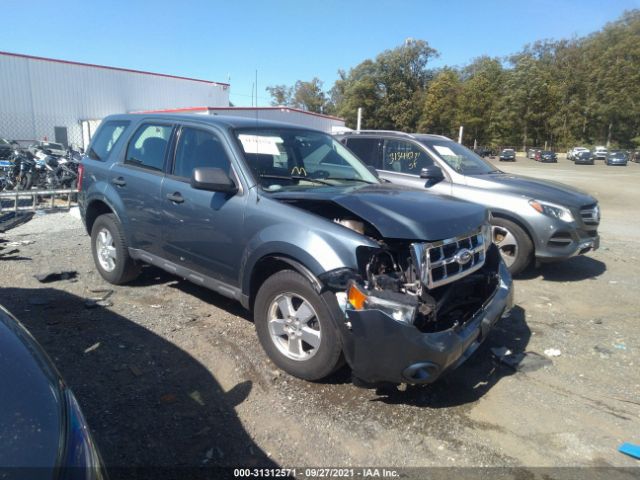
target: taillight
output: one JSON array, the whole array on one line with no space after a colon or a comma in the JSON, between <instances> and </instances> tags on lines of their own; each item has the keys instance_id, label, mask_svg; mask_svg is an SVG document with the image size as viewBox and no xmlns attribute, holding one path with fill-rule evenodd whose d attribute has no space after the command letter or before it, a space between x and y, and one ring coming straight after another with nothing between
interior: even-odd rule
<instances>
[{"instance_id":1,"label":"taillight","mask_svg":"<svg viewBox=\"0 0 640 480\"><path fill-rule=\"evenodd\" d=\"M84 166L81 162L78 167L77 184L77 188L79 191L82 190L82 184L84 173Z\"/></svg>"}]
</instances>

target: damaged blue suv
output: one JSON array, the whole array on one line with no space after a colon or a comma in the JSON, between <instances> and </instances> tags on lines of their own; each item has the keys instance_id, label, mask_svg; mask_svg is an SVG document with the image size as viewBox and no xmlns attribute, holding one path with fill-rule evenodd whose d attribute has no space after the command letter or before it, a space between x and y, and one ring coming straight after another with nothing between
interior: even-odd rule
<instances>
[{"instance_id":1,"label":"damaged blue suv","mask_svg":"<svg viewBox=\"0 0 640 480\"><path fill-rule=\"evenodd\" d=\"M253 312L259 342L274 363L290 374L311 381L326 377L347 361L355 377L365 382L429 383L470 356L512 304L512 280L493 243L486 208L459 200L427 194L420 190L381 183L374 172L328 134L291 125L247 119L185 115L119 115L105 118L94 137L81 166L79 204L88 233L97 270L109 282L120 285L134 279L145 262L236 300Z\"/></svg>"}]
</instances>

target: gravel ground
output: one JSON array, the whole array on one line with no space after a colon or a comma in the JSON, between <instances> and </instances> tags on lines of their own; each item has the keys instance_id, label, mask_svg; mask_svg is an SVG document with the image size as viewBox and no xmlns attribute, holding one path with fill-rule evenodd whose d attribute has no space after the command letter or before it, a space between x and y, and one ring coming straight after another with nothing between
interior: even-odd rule
<instances>
[{"instance_id":1,"label":"gravel ground","mask_svg":"<svg viewBox=\"0 0 640 480\"><path fill-rule=\"evenodd\" d=\"M640 255L637 250L640 218L635 210L640 201L640 165L630 164L627 168L576 166L566 161L543 165L521 158L514 164L500 165L504 170L565 182L592 192L599 198L603 211L601 249L589 255L532 270L516 280L516 306L510 318L501 321L485 343L467 363L432 386L391 391L366 390L352 386L348 369L343 369L325 383L306 383L278 371L261 351L249 314L234 302L148 266L132 286L116 287L106 284L94 269L87 237L78 218L68 214L41 215L2 236L20 251L0 263L0 301L18 316L49 353L76 394L108 466L230 465L331 466L394 466L639 467L640 463L615 451L622 441L640 442L640 340L637 333L640 290ZM490 348L505 346L515 352L532 352L518 372L495 360ZM32 275L55 271L76 271L78 277L46 284L39 283ZM548 359L543 352L555 348L560 355Z\"/></svg>"}]
</instances>

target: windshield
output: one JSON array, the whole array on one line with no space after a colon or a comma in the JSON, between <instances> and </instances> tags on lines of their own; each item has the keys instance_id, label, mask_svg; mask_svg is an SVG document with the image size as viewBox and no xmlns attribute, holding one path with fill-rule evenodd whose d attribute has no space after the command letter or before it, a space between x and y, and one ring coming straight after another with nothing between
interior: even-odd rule
<instances>
[{"instance_id":1,"label":"windshield","mask_svg":"<svg viewBox=\"0 0 640 480\"><path fill-rule=\"evenodd\" d=\"M464 175L479 175L500 172L490 162L486 161L475 153L463 146L448 139L442 138L419 138L420 142L431 149L435 153L455 171Z\"/></svg>"},{"instance_id":2,"label":"windshield","mask_svg":"<svg viewBox=\"0 0 640 480\"><path fill-rule=\"evenodd\" d=\"M355 183L380 183L374 174L356 157L341 144L328 135L320 132L285 128L273 128L240 129L235 132L244 153L246 161L262 188L268 191L276 191L286 189L311 188L329 185L343 185Z\"/></svg>"}]
</instances>

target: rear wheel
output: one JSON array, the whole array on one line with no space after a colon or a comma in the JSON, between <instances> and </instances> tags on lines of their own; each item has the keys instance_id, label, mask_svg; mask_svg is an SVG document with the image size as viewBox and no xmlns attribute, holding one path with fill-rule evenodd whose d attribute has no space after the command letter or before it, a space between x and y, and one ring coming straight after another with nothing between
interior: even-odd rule
<instances>
[{"instance_id":1,"label":"rear wheel","mask_svg":"<svg viewBox=\"0 0 640 480\"><path fill-rule=\"evenodd\" d=\"M319 380L331 374L340 366L342 357L342 348L338 332L328 307L306 278L294 271L287 270L276 273L267 279L259 289L254 306L254 322L261 345L274 364L291 375L307 380Z\"/></svg>"},{"instance_id":2,"label":"rear wheel","mask_svg":"<svg viewBox=\"0 0 640 480\"><path fill-rule=\"evenodd\" d=\"M96 219L93 225L91 233L92 250L94 261L98 271L103 278L110 283L119 285L126 283L136 278L139 273L139 267L129 255L128 248L122 228L117 218L114 214L103 214Z\"/></svg>"},{"instance_id":3,"label":"rear wheel","mask_svg":"<svg viewBox=\"0 0 640 480\"><path fill-rule=\"evenodd\" d=\"M514 275L522 272L531 262L533 255L533 244L527 233L517 224L509 220L497 217L493 217L492 222L492 239L498 248L503 259L510 272Z\"/></svg>"}]
</instances>

